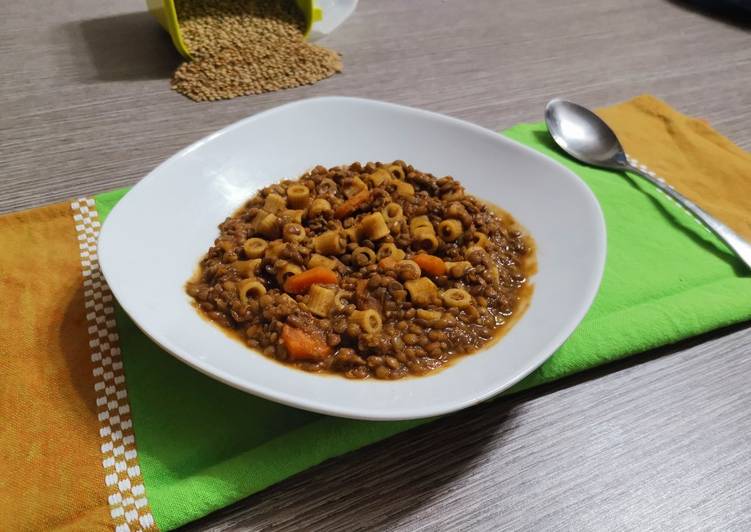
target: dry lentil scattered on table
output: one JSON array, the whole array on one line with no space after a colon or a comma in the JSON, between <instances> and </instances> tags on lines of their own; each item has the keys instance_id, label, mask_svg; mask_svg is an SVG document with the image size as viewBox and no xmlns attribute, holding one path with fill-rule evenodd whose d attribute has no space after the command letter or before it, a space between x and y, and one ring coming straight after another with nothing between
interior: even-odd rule
<instances>
[{"instance_id":1,"label":"dry lentil scattered on table","mask_svg":"<svg viewBox=\"0 0 751 532\"><path fill-rule=\"evenodd\" d=\"M175 0L182 36L194 60L182 64L172 76L171 88L196 101L217 100L267 92L315 83L342 70L341 58L337 52L306 42L304 38L305 17L292 0Z\"/></svg>"}]
</instances>

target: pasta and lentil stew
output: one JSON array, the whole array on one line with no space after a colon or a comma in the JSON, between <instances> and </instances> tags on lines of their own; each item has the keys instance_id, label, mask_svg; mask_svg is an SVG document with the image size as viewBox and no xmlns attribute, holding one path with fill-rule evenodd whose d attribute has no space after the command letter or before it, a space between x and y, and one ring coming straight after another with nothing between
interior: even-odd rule
<instances>
[{"instance_id":1,"label":"pasta and lentil stew","mask_svg":"<svg viewBox=\"0 0 751 532\"><path fill-rule=\"evenodd\" d=\"M437 178L399 160L389 164L371 163L328 168L319 166L295 180L286 180L263 189L218 227L221 233L200 263L196 276L187 283L187 291L201 312L220 325L235 332L249 346L278 361L309 371L335 373L350 378L396 379L409 375L422 375L443 366L459 355L472 353L498 337L522 310L531 292L529 278L534 268L534 244L507 212L495 211L469 194L451 177Z\"/></svg>"}]
</instances>

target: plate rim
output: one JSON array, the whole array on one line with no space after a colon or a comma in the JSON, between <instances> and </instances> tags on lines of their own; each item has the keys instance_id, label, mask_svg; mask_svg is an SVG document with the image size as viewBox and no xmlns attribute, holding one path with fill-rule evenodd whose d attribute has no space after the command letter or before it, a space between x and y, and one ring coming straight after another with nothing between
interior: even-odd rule
<instances>
[{"instance_id":1,"label":"plate rim","mask_svg":"<svg viewBox=\"0 0 751 532\"><path fill-rule=\"evenodd\" d=\"M571 335L589 311L601 285L607 254L607 236L605 218L600 203L588 185L574 172L559 162L503 134L464 120L433 111L379 100L345 96L320 96L292 101L247 116L203 137L183 148L161 162L136 183L111 210L101 227L98 242L99 263L102 274L117 302L142 333L173 357L211 378L249 394L281 404L321 414L358 420L389 421L422 419L455 412L490 399L511 388L542 365ZM108 229L129 203L129 196L158 177L158 171L175 159L181 158L215 139L247 124L281 111L322 101L363 104L371 106L392 108L414 115L436 119L473 130L500 142L515 145L528 155L559 167L569 178L569 183L581 191L595 214L598 222L594 228L596 240L596 262L593 276L589 280L579 310L572 315L567 327L563 327L512 376L462 401L456 401L449 407L403 407L393 414L388 411L372 411L320 402L313 397L293 396L261 383L251 383L234 377L226 371L197 358L152 331L148 324L142 324L134 315L134 310L128 297L123 291L110 285L108 271L110 263L107 258L109 246ZM368 385L386 384L391 382L370 379Z\"/></svg>"}]
</instances>

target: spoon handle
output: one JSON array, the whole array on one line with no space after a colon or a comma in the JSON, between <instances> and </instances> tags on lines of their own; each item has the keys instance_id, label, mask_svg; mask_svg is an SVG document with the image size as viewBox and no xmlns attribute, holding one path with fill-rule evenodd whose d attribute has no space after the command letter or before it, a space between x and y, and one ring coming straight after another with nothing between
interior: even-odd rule
<instances>
[{"instance_id":1,"label":"spoon handle","mask_svg":"<svg viewBox=\"0 0 751 532\"><path fill-rule=\"evenodd\" d=\"M626 165L628 170L638 174L645 179L657 187L691 213L705 226L724 242L728 247L734 251L738 258L751 270L751 245L726 225L709 214L664 181L650 172L638 167L630 162Z\"/></svg>"}]
</instances>

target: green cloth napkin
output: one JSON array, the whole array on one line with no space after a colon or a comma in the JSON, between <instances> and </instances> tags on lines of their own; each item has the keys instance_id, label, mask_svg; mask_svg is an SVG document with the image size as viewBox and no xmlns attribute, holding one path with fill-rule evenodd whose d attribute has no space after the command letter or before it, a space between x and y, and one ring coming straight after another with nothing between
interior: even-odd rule
<instances>
[{"instance_id":1,"label":"green cloth napkin","mask_svg":"<svg viewBox=\"0 0 751 532\"><path fill-rule=\"evenodd\" d=\"M142 473L155 520L162 529L171 529L214 511L320 462L429 421L367 422L326 417L283 406L242 393L200 374L156 347L121 310L118 324ZM651 187L612 172L581 166L555 151L542 124L514 126L504 134L559 161L577 173L592 189L604 210L608 234L608 257L600 291L589 313L567 342L545 363L510 392L524 389L664 344L751 318L751 277L740 277L741 266L722 244L679 207ZM120 190L96 196L97 207L103 219L126 191Z\"/></svg>"}]
</instances>

